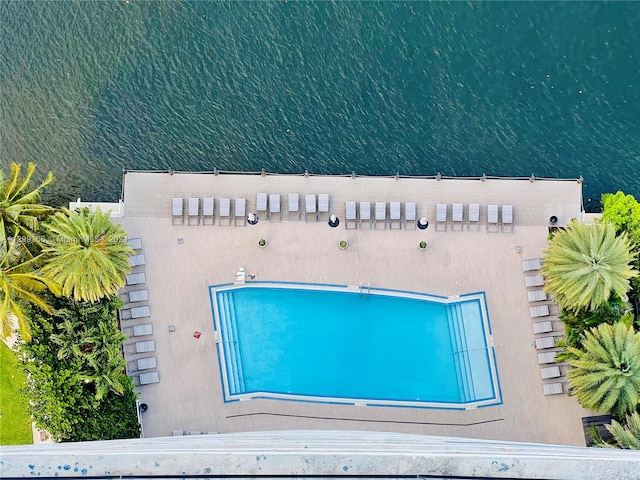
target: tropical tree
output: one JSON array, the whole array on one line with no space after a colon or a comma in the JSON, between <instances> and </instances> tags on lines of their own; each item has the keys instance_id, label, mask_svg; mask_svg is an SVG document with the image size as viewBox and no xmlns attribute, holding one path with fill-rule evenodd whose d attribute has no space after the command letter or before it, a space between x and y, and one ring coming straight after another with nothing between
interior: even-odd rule
<instances>
[{"instance_id":1,"label":"tropical tree","mask_svg":"<svg viewBox=\"0 0 640 480\"><path fill-rule=\"evenodd\" d=\"M132 270L128 258L133 252L126 240L126 233L123 228L110 222L108 213L103 213L99 209L92 213L87 207L77 211L65 209L51 216L45 227L48 233L43 252L47 260L42 272L61 286L63 295L79 300L95 302L102 298L116 294L125 284L126 274Z\"/></svg>"},{"instance_id":2,"label":"tropical tree","mask_svg":"<svg viewBox=\"0 0 640 480\"><path fill-rule=\"evenodd\" d=\"M569 346L568 351L573 357L568 360L571 367L568 376L572 392L584 407L603 413L611 413L620 417L636 409L640 400L640 333L635 332L632 327L624 322L618 322L614 325L603 324L586 332L581 349Z\"/></svg>"},{"instance_id":3,"label":"tropical tree","mask_svg":"<svg viewBox=\"0 0 640 480\"><path fill-rule=\"evenodd\" d=\"M0 250L8 251L9 245L9 238L19 238L36 245L40 243L34 233L38 230L39 222L54 209L49 206L39 204L42 190L53 181L53 174L49 172L44 180L35 188L30 187L36 167L35 163L29 163L25 176L21 179L21 164L12 163L9 175L0 169Z\"/></svg>"},{"instance_id":4,"label":"tropical tree","mask_svg":"<svg viewBox=\"0 0 640 480\"><path fill-rule=\"evenodd\" d=\"M56 283L41 275L37 269L40 256L26 259L15 238L8 242L9 248L5 251L0 248L0 323L2 328L1 335L3 339L11 335L13 326L16 322L21 335L25 341L29 341L31 337L29 320L19 301L26 301L38 306L46 312L51 313L52 309L46 300L41 294L48 289L57 295L60 291Z\"/></svg>"},{"instance_id":5,"label":"tropical tree","mask_svg":"<svg viewBox=\"0 0 640 480\"><path fill-rule=\"evenodd\" d=\"M613 445L603 442L598 446L609 447L616 447L626 449L640 450L640 415L638 412L634 412L626 417L626 424L622 424L614 420L610 425L606 425L607 430L612 434L615 442Z\"/></svg>"},{"instance_id":6,"label":"tropical tree","mask_svg":"<svg viewBox=\"0 0 640 480\"><path fill-rule=\"evenodd\" d=\"M590 225L573 220L567 229L556 233L544 253L544 261L540 272L547 277L544 288L553 295L562 309L576 311L584 309L592 310L607 301L613 295L624 297L629 288L629 280L639 273L629 265L634 260L629 241L624 233L617 238L615 228L611 223L596 224Z\"/></svg>"}]
</instances>

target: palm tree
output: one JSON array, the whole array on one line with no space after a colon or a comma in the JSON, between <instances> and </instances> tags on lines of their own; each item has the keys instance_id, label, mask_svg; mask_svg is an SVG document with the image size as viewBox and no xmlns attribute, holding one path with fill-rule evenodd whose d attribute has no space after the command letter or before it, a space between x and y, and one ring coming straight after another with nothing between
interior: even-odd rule
<instances>
[{"instance_id":1,"label":"palm tree","mask_svg":"<svg viewBox=\"0 0 640 480\"><path fill-rule=\"evenodd\" d=\"M108 213L104 213L99 210L92 212L85 208L78 212L65 209L50 217L49 222L45 225L49 234L43 252L47 260L42 272L61 286L63 295L79 300L95 302L107 296L114 295L125 285L126 274L132 270L128 258L133 252L126 240L126 233L123 228L110 222Z\"/></svg>"},{"instance_id":2,"label":"palm tree","mask_svg":"<svg viewBox=\"0 0 640 480\"><path fill-rule=\"evenodd\" d=\"M627 449L640 450L640 415L638 412L634 412L626 417L626 425L623 425L614 420L612 421L611 425L606 425L607 430L612 434L615 441L615 445L611 445L606 443L601 443L600 446L609 447L616 446L623 449Z\"/></svg>"},{"instance_id":3,"label":"palm tree","mask_svg":"<svg viewBox=\"0 0 640 480\"><path fill-rule=\"evenodd\" d=\"M609 223L588 225L574 220L566 230L558 232L550 242L549 248L544 252L544 261L540 272L547 277L545 289L553 295L562 309L577 311L584 309L592 310L607 301L613 295L623 298L629 288L629 280L638 274L630 265L634 259L629 242L625 234L616 237L615 227Z\"/></svg>"},{"instance_id":4,"label":"palm tree","mask_svg":"<svg viewBox=\"0 0 640 480\"><path fill-rule=\"evenodd\" d=\"M23 237L36 244L40 243L34 235L41 219L53 210L53 208L39 203L41 191L53 181L53 174L49 172L44 180L33 190L30 185L36 168L35 163L29 163L24 178L20 178L21 170L21 165L13 162L9 176L0 169L0 248L6 253L9 247L8 238Z\"/></svg>"},{"instance_id":5,"label":"palm tree","mask_svg":"<svg viewBox=\"0 0 640 480\"><path fill-rule=\"evenodd\" d=\"M640 402L640 333L635 332L632 326L621 321L613 325L603 324L586 332L581 349L569 346L568 351L573 357L568 359L571 366L568 376L572 392L584 407L603 413L610 413L620 416L635 410Z\"/></svg>"},{"instance_id":6,"label":"palm tree","mask_svg":"<svg viewBox=\"0 0 640 480\"><path fill-rule=\"evenodd\" d=\"M25 260L18 242L14 239L8 242L9 246L7 251L0 250L0 321L2 329L1 336L5 338L11 335L13 325L17 322L21 336L27 342L31 338L29 321L18 301L23 300L38 306L48 313L52 313L52 308L40 294L48 289L55 294L59 294L60 289L54 282L42 276L37 270L38 262L42 260L40 256Z\"/></svg>"}]
</instances>

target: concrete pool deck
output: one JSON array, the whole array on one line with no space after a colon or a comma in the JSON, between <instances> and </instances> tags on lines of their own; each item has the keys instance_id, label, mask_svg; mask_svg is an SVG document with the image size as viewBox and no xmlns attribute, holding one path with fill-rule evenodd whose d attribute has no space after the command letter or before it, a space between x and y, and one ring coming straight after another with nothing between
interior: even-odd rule
<instances>
[{"instance_id":1,"label":"concrete pool deck","mask_svg":"<svg viewBox=\"0 0 640 480\"><path fill-rule=\"evenodd\" d=\"M115 219L123 224L131 237L141 237L146 264L133 269L145 273L152 318L123 321L125 328L136 323L152 323L159 383L139 387L140 399L149 408L141 415L145 437L168 436L174 431L225 432L289 429L340 429L386 431L584 446L582 417L591 414L566 394L544 396L537 355L521 260L540 257L546 245L550 215L558 217L558 227L582 216L582 186L576 181L493 179L449 179L309 176L280 175L200 174L129 172L124 177L124 216ZM367 407L266 400L223 403L208 290L209 285L233 282L240 266L260 280L361 285L446 295L485 291L487 300L503 400L503 405L465 411L407 408ZM426 230L410 229L392 230L356 229L330 228L325 221L286 221L287 193L329 193L332 211L343 221L346 201L417 201L417 217L427 216L431 226ZM255 211L257 192L282 195L283 222L271 222L261 218L257 225L220 226L216 215L220 198L247 198L247 212ZM171 198L214 197L217 201L215 226L171 225ZM480 231L435 231L435 203L449 203L449 219L452 203L481 203ZM514 205L514 232L487 233L485 227L488 204ZM553 316L554 335L562 336L562 326ZM269 241L265 249L256 245L259 237ZM422 239L430 245L424 252L417 248ZM339 240L350 242L346 251L338 247ZM127 355L130 362L147 355ZM304 212L304 196L299 204ZM568 367L559 366L564 375Z\"/></svg>"}]
</instances>

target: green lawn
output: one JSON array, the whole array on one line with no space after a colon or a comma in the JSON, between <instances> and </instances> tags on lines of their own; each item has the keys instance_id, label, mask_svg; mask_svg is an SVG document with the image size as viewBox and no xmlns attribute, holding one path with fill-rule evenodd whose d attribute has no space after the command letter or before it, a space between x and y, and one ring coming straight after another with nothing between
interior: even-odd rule
<instances>
[{"instance_id":1,"label":"green lawn","mask_svg":"<svg viewBox=\"0 0 640 480\"><path fill-rule=\"evenodd\" d=\"M20 367L18 360L15 355L4 342L0 340L0 445L29 444L33 443L30 417L27 412L28 401L21 392L26 384L26 376Z\"/></svg>"}]
</instances>

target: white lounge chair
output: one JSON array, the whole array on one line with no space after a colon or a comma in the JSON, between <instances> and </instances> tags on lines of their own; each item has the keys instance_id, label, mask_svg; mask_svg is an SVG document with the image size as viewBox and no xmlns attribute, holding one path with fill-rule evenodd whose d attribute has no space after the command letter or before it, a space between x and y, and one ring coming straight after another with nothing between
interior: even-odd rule
<instances>
[{"instance_id":1,"label":"white lounge chair","mask_svg":"<svg viewBox=\"0 0 640 480\"><path fill-rule=\"evenodd\" d=\"M525 279L525 283L526 287L534 287L543 286L544 284L544 277L540 275L537 275L533 276L526 276Z\"/></svg>"},{"instance_id":2,"label":"white lounge chair","mask_svg":"<svg viewBox=\"0 0 640 480\"><path fill-rule=\"evenodd\" d=\"M135 353L141 353L154 352L155 350L155 343L152 339L148 341L140 341L135 343Z\"/></svg>"},{"instance_id":3,"label":"white lounge chair","mask_svg":"<svg viewBox=\"0 0 640 480\"><path fill-rule=\"evenodd\" d=\"M487 231L496 232L500 231L499 230L498 209L498 205L488 205L487 216ZM494 229L495 226L495 231Z\"/></svg>"},{"instance_id":4,"label":"white lounge chair","mask_svg":"<svg viewBox=\"0 0 640 480\"><path fill-rule=\"evenodd\" d=\"M188 225L199 225L200 221L199 212L199 198L188 198Z\"/></svg>"},{"instance_id":5,"label":"white lounge chair","mask_svg":"<svg viewBox=\"0 0 640 480\"><path fill-rule=\"evenodd\" d=\"M327 218L329 215L329 209L330 205L329 196L328 194L319 194L318 197L318 216L321 217L323 213L327 213Z\"/></svg>"},{"instance_id":6,"label":"white lounge chair","mask_svg":"<svg viewBox=\"0 0 640 480\"><path fill-rule=\"evenodd\" d=\"M147 306L133 307L130 310L131 315L131 319L143 318L151 316L150 312L150 308L147 304Z\"/></svg>"},{"instance_id":7,"label":"white lounge chair","mask_svg":"<svg viewBox=\"0 0 640 480\"><path fill-rule=\"evenodd\" d=\"M291 219L299 220L300 215L299 200L299 193L288 193L288 218Z\"/></svg>"},{"instance_id":8,"label":"white lounge chair","mask_svg":"<svg viewBox=\"0 0 640 480\"><path fill-rule=\"evenodd\" d=\"M374 228L378 229L378 222L382 222L384 230L386 227L386 202L375 202L375 217Z\"/></svg>"},{"instance_id":9,"label":"white lounge chair","mask_svg":"<svg viewBox=\"0 0 640 480\"><path fill-rule=\"evenodd\" d=\"M447 204L436 204L436 223L435 228L437 231L439 226L444 226L445 232L447 228Z\"/></svg>"},{"instance_id":10,"label":"white lounge chair","mask_svg":"<svg viewBox=\"0 0 640 480\"><path fill-rule=\"evenodd\" d=\"M545 367L540 369L542 379L559 378L561 375L560 370L558 366L553 366L549 367Z\"/></svg>"},{"instance_id":11,"label":"white lounge chair","mask_svg":"<svg viewBox=\"0 0 640 480\"><path fill-rule=\"evenodd\" d=\"M535 271L539 270L541 268L542 262L540 258L535 258L531 259L526 259L522 261L523 269L524 272Z\"/></svg>"},{"instance_id":12,"label":"white lounge chair","mask_svg":"<svg viewBox=\"0 0 640 480\"><path fill-rule=\"evenodd\" d=\"M416 227L416 221L417 217L416 208L416 202L406 202L405 205L405 221L404 219L405 228L407 228L407 225L411 225L414 230Z\"/></svg>"},{"instance_id":13,"label":"white lounge chair","mask_svg":"<svg viewBox=\"0 0 640 480\"><path fill-rule=\"evenodd\" d=\"M562 394L563 392L563 387L561 382L557 382L553 383L543 384L543 391L544 395L549 395Z\"/></svg>"},{"instance_id":14,"label":"white lounge chair","mask_svg":"<svg viewBox=\"0 0 640 480\"><path fill-rule=\"evenodd\" d=\"M136 337L141 336L152 335L153 331L152 324L141 324L139 325L134 325L133 328L133 336Z\"/></svg>"},{"instance_id":15,"label":"white lounge chair","mask_svg":"<svg viewBox=\"0 0 640 480\"><path fill-rule=\"evenodd\" d=\"M129 262L132 268L133 267L140 266L144 266L145 264L145 259L144 254L136 254L138 255L133 255L129 257Z\"/></svg>"},{"instance_id":16,"label":"white lounge chair","mask_svg":"<svg viewBox=\"0 0 640 480\"><path fill-rule=\"evenodd\" d=\"M281 221L282 217L281 210L281 200L279 194L269 194L269 216L270 220Z\"/></svg>"},{"instance_id":17,"label":"white lounge chair","mask_svg":"<svg viewBox=\"0 0 640 480\"><path fill-rule=\"evenodd\" d=\"M533 302L546 301L548 298L546 292L543 290L533 290L527 292L528 296L528 300L529 302Z\"/></svg>"},{"instance_id":18,"label":"white lounge chair","mask_svg":"<svg viewBox=\"0 0 640 480\"><path fill-rule=\"evenodd\" d=\"M478 227L475 229L479 230L480 226L479 221L480 223L480 205L477 203L470 203L468 209L468 229L471 230L471 224L474 224Z\"/></svg>"},{"instance_id":19,"label":"white lounge chair","mask_svg":"<svg viewBox=\"0 0 640 480\"><path fill-rule=\"evenodd\" d=\"M535 338L535 343L536 349L540 350L543 349L554 348L555 346L555 341L554 337L550 336L546 336L548 337Z\"/></svg>"},{"instance_id":20,"label":"white lounge chair","mask_svg":"<svg viewBox=\"0 0 640 480\"><path fill-rule=\"evenodd\" d=\"M172 198L172 225L176 225L179 223L180 225L184 224L183 203L183 198Z\"/></svg>"},{"instance_id":21,"label":"white lounge chair","mask_svg":"<svg viewBox=\"0 0 640 480\"><path fill-rule=\"evenodd\" d=\"M542 317L545 316L549 316L550 314L548 305L545 304L543 305L534 306L530 307L530 313L532 318Z\"/></svg>"},{"instance_id":22,"label":"white lounge chair","mask_svg":"<svg viewBox=\"0 0 640 480\"><path fill-rule=\"evenodd\" d=\"M136 364L137 368L137 370L145 370L155 368L157 367L157 364L156 357L145 357L147 358L142 358L137 360Z\"/></svg>"},{"instance_id":23,"label":"white lounge chair","mask_svg":"<svg viewBox=\"0 0 640 480\"><path fill-rule=\"evenodd\" d=\"M397 222L397 229L401 229L401 206L400 202L390 202L389 207L389 229L394 229L394 223Z\"/></svg>"},{"instance_id":24,"label":"white lounge chair","mask_svg":"<svg viewBox=\"0 0 640 480\"><path fill-rule=\"evenodd\" d=\"M556 352L545 352L541 353L538 353L538 360L539 364L543 364L554 363L555 361Z\"/></svg>"},{"instance_id":25,"label":"white lounge chair","mask_svg":"<svg viewBox=\"0 0 640 480\"><path fill-rule=\"evenodd\" d=\"M358 225L357 221L356 208L356 202L352 201L347 201L349 202L345 202L345 229L357 229L357 225Z\"/></svg>"},{"instance_id":26,"label":"white lounge chair","mask_svg":"<svg viewBox=\"0 0 640 480\"><path fill-rule=\"evenodd\" d=\"M219 222L221 226L224 218L226 221L225 225L231 225L231 199L227 198L220 199L219 212L220 221Z\"/></svg>"},{"instance_id":27,"label":"white lounge chair","mask_svg":"<svg viewBox=\"0 0 640 480\"><path fill-rule=\"evenodd\" d=\"M261 212L266 214L267 210L267 199L268 201L267 193L257 193L256 208L256 212L257 212L259 216Z\"/></svg>"},{"instance_id":28,"label":"white lounge chair","mask_svg":"<svg viewBox=\"0 0 640 480\"><path fill-rule=\"evenodd\" d=\"M214 208L215 202L214 198L209 197L203 199L203 209L202 211L203 225L207 224L207 219L210 219L212 225L214 225Z\"/></svg>"},{"instance_id":29,"label":"white lounge chair","mask_svg":"<svg viewBox=\"0 0 640 480\"><path fill-rule=\"evenodd\" d=\"M140 238L131 238L127 239L127 244L134 250L141 250L142 248L142 243Z\"/></svg>"},{"instance_id":30,"label":"white lounge chair","mask_svg":"<svg viewBox=\"0 0 640 480\"><path fill-rule=\"evenodd\" d=\"M236 284L240 284L245 283L246 279L246 272L244 268L242 267L241 266L236 274L236 278L235 282Z\"/></svg>"},{"instance_id":31,"label":"white lounge chair","mask_svg":"<svg viewBox=\"0 0 640 480\"><path fill-rule=\"evenodd\" d=\"M461 231L463 228L463 204L452 204L452 230L455 230L458 225Z\"/></svg>"},{"instance_id":32,"label":"white lounge chair","mask_svg":"<svg viewBox=\"0 0 640 480\"><path fill-rule=\"evenodd\" d=\"M184 431L182 430L173 430L172 432L172 436L184 436Z\"/></svg>"},{"instance_id":33,"label":"white lounge chair","mask_svg":"<svg viewBox=\"0 0 640 480\"><path fill-rule=\"evenodd\" d=\"M305 221L308 221L308 216L312 214L317 222L318 218L316 204L316 198L315 194L306 194L305 197Z\"/></svg>"},{"instance_id":34,"label":"white lounge chair","mask_svg":"<svg viewBox=\"0 0 640 480\"><path fill-rule=\"evenodd\" d=\"M539 334L552 332L553 328L552 323L551 321L545 321L541 322L537 322L533 324L533 328L534 334Z\"/></svg>"},{"instance_id":35,"label":"white lounge chair","mask_svg":"<svg viewBox=\"0 0 640 480\"><path fill-rule=\"evenodd\" d=\"M145 275L142 271L141 273L134 273L126 275L126 284L129 285L133 285L144 284L146 281Z\"/></svg>"},{"instance_id":36,"label":"white lounge chair","mask_svg":"<svg viewBox=\"0 0 640 480\"><path fill-rule=\"evenodd\" d=\"M155 383L159 383L159 376L158 372L150 372L148 373L144 373L140 374L139 378L140 382L140 385L146 385Z\"/></svg>"},{"instance_id":37,"label":"white lounge chair","mask_svg":"<svg viewBox=\"0 0 640 480\"><path fill-rule=\"evenodd\" d=\"M360 202L359 204L360 218L360 225L362 225L363 221L365 221L369 222L369 226L371 229L371 202Z\"/></svg>"},{"instance_id":38,"label":"white lounge chair","mask_svg":"<svg viewBox=\"0 0 640 480\"><path fill-rule=\"evenodd\" d=\"M246 225L247 218L246 213L246 199L242 198L235 199L234 221L234 225L238 225L240 222L244 225Z\"/></svg>"},{"instance_id":39,"label":"white lounge chair","mask_svg":"<svg viewBox=\"0 0 640 480\"><path fill-rule=\"evenodd\" d=\"M144 301L148 301L148 292L145 288L145 290L137 290L128 292L128 299L129 303L132 303Z\"/></svg>"},{"instance_id":40,"label":"white lounge chair","mask_svg":"<svg viewBox=\"0 0 640 480\"><path fill-rule=\"evenodd\" d=\"M505 228L510 228L510 231L513 232L513 209L512 205L502 205L502 230L505 231Z\"/></svg>"}]
</instances>

